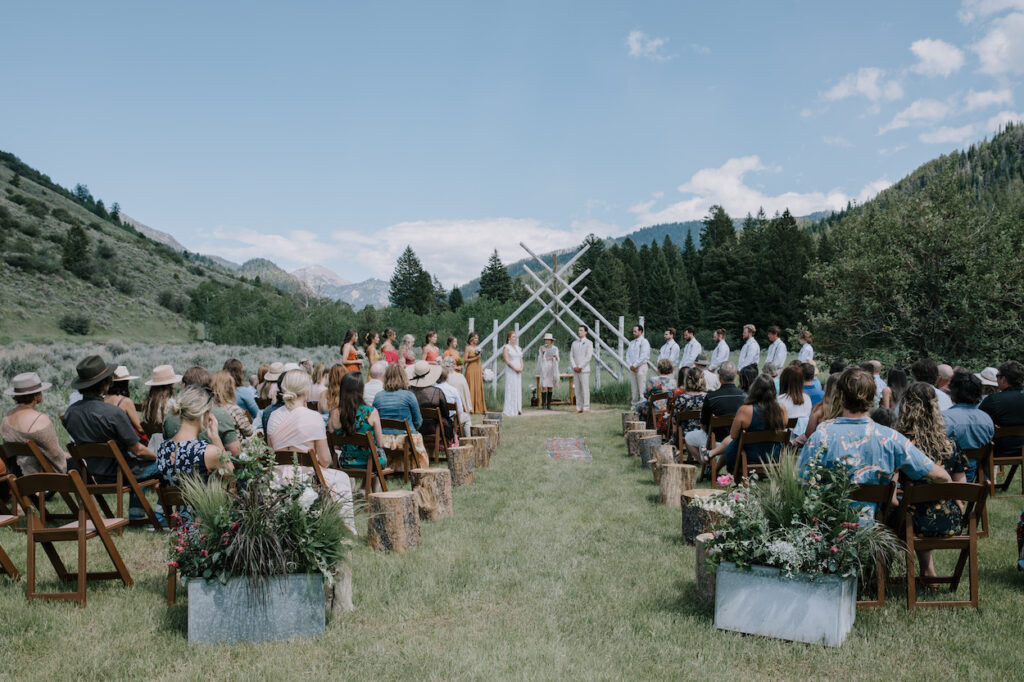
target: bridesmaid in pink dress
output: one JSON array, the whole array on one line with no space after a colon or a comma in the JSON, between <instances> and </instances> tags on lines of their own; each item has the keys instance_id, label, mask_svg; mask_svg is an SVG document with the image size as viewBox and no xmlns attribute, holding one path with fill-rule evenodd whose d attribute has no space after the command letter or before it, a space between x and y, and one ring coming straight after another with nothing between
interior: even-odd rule
<instances>
[{"instance_id":1,"label":"bridesmaid in pink dress","mask_svg":"<svg viewBox=\"0 0 1024 682\"><path fill-rule=\"evenodd\" d=\"M421 356L424 361L434 364L438 364L438 359L440 355L440 351L437 345L437 333L434 331L428 331L425 340L425 344L422 348Z\"/></svg>"},{"instance_id":2,"label":"bridesmaid in pink dress","mask_svg":"<svg viewBox=\"0 0 1024 682\"><path fill-rule=\"evenodd\" d=\"M399 359L399 355L394 344L396 337L396 331L389 327L383 331L384 340L380 349L386 362L390 364L398 363Z\"/></svg>"},{"instance_id":3,"label":"bridesmaid in pink dress","mask_svg":"<svg viewBox=\"0 0 1024 682\"><path fill-rule=\"evenodd\" d=\"M414 348L415 338L410 334L403 335L403 340L399 352L400 357L405 366L410 366L416 363L416 358Z\"/></svg>"}]
</instances>

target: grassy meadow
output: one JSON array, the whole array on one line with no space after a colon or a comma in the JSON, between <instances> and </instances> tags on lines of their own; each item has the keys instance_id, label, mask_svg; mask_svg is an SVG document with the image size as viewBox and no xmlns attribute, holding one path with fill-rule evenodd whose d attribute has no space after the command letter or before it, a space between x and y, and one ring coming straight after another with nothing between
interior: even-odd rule
<instances>
[{"instance_id":1,"label":"grassy meadow","mask_svg":"<svg viewBox=\"0 0 1024 682\"><path fill-rule=\"evenodd\" d=\"M137 584L129 590L116 583L90 585L86 609L67 604L24 601L24 584L0 578L0 641L5 642L0 668L1 679L298 679L321 678L415 679L1005 679L1016 678L1024 663L1024 652L1015 644L1024 629L1024 578L1016 572L1014 528L1021 497L997 498L990 508L994 534L980 543L981 609L907 613L902 588L892 587L886 608L860 612L847 642L837 650L714 630L711 608L697 601L694 584L694 549L681 541L679 511L655 504L656 490L649 473L625 455L618 412L614 408L579 417L560 407L555 412L505 420L500 448L489 469L478 471L475 485L455 489L453 518L422 525L422 547L406 555L382 555L359 543L353 557L355 611L329 623L327 634L316 640L253 645L189 646L186 639L187 597L181 592L177 607L164 604L164 535L133 528L116 540ZM544 447L547 437L586 436L593 462L549 461ZM0 541L20 568L25 562L24 536L2 529ZM107 565L98 542L89 558L97 569ZM40 574L56 587L48 566Z\"/></svg>"}]
</instances>

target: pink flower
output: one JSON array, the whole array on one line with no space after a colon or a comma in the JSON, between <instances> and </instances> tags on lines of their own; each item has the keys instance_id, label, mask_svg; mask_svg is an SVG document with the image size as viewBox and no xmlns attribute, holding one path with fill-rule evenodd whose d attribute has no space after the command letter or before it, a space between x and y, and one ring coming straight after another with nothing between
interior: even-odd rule
<instances>
[{"instance_id":1,"label":"pink flower","mask_svg":"<svg viewBox=\"0 0 1024 682\"><path fill-rule=\"evenodd\" d=\"M178 568L178 562L174 560L172 560L167 562L167 565L172 568Z\"/></svg>"},{"instance_id":2,"label":"pink flower","mask_svg":"<svg viewBox=\"0 0 1024 682\"><path fill-rule=\"evenodd\" d=\"M836 545L832 545L834 546L831 546L830 550L833 554L837 554L839 550L837 546Z\"/></svg>"},{"instance_id":3,"label":"pink flower","mask_svg":"<svg viewBox=\"0 0 1024 682\"><path fill-rule=\"evenodd\" d=\"M725 474L720 476L716 478L717 483L721 486L728 486L733 484L733 478L731 474Z\"/></svg>"},{"instance_id":4,"label":"pink flower","mask_svg":"<svg viewBox=\"0 0 1024 682\"><path fill-rule=\"evenodd\" d=\"M860 523L856 522L841 522L841 526L846 529L852 529L859 528Z\"/></svg>"},{"instance_id":5,"label":"pink flower","mask_svg":"<svg viewBox=\"0 0 1024 682\"><path fill-rule=\"evenodd\" d=\"M204 550L201 550L201 555L204 557L208 556L208 552L206 549L202 549Z\"/></svg>"},{"instance_id":6,"label":"pink flower","mask_svg":"<svg viewBox=\"0 0 1024 682\"><path fill-rule=\"evenodd\" d=\"M816 533L812 531L810 533L809 531L809 536L816 542L821 540L821 536Z\"/></svg>"}]
</instances>

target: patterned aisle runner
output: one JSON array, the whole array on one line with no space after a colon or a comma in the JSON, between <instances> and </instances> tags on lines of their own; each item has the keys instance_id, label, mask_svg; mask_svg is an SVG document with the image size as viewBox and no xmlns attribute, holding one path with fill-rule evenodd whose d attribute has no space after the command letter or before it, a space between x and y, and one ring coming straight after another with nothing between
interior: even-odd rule
<instances>
[{"instance_id":1,"label":"patterned aisle runner","mask_svg":"<svg viewBox=\"0 0 1024 682\"><path fill-rule=\"evenodd\" d=\"M592 461L592 456L586 444L585 438L550 438L547 442L548 455L551 460L566 460Z\"/></svg>"}]
</instances>

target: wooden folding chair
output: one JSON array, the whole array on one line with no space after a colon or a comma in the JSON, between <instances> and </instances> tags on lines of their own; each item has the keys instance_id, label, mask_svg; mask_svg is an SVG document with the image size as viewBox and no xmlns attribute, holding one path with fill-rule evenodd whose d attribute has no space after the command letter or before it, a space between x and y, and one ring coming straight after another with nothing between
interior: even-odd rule
<instances>
[{"instance_id":1,"label":"wooden folding chair","mask_svg":"<svg viewBox=\"0 0 1024 682\"><path fill-rule=\"evenodd\" d=\"M127 525L127 518L104 518L94 503L92 496L76 470L67 474L43 473L23 476L12 483L19 500L26 509L27 525L26 596L28 600L40 599L60 601L76 601L81 608L86 604L86 580L103 580L120 579L126 587L132 587L133 581L110 535L110 531ZM42 521L45 512L45 495L49 492L69 494L75 497L79 511L77 520L56 528L47 528ZM75 592L41 593L36 591L36 573L35 544L40 544L61 581L78 583ZM86 572L87 541L98 536L114 566L114 571ZM58 542L77 542L77 572L68 572L54 545Z\"/></svg>"},{"instance_id":2,"label":"wooden folding chair","mask_svg":"<svg viewBox=\"0 0 1024 682\"><path fill-rule=\"evenodd\" d=\"M793 418L788 418L786 426L787 429L791 430L795 428L799 419L800 418L792 417Z\"/></svg>"},{"instance_id":3,"label":"wooden folding chair","mask_svg":"<svg viewBox=\"0 0 1024 682\"><path fill-rule=\"evenodd\" d=\"M393 462L396 457L401 458L402 464L403 482L408 483L409 479L409 471L413 468L411 465L414 459L413 452L414 446L412 440L413 431L408 421L404 419L402 420L388 419L382 417L380 420L382 429L403 430L406 432L406 439L401 449L383 448L388 459L387 468L394 468Z\"/></svg>"},{"instance_id":4,"label":"wooden folding chair","mask_svg":"<svg viewBox=\"0 0 1024 682\"><path fill-rule=\"evenodd\" d=\"M715 429L719 428L730 427L735 419L735 414L729 415L710 416L706 444L706 449L710 451L716 447L717 443L717 439L715 435ZM716 457L711 457L705 464L701 474L701 480L713 480L714 478Z\"/></svg>"},{"instance_id":5,"label":"wooden folding chair","mask_svg":"<svg viewBox=\"0 0 1024 682\"><path fill-rule=\"evenodd\" d=\"M669 399L671 394L667 392L652 393L647 400L647 408L645 418L645 420L649 429L655 429L657 422L657 418L655 406L656 401Z\"/></svg>"},{"instance_id":6,"label":"wooden folding chair","mask_svg":"<svg viewBox=\"0 0 1024 682\"><path fill-rule=\"evenodd\" d=\"M20 575L9 556L0 545L0 572L9 576L16 581L20 581ZM18 516L15 514L0 514L0 528L18 524ZM10 487L13 493L14 490L13 483L15 479L13 475L8 475L3 479Z\"/></svg>"},{"instance_id":7,"label":"wooden folding chair","mask_svg":"<svg viewBox=\"0 0 1024 682\"><path fill-rule=\"evenodd\" d=\"M119 448L112 439L104 443L68 443L68 449L79 471L86 473L86 487L89 493L94 496L99 507L108 518L124 518L123 499L124 494L134 492L147 516L137 519L128 521L128 525L152 525L154 530L161 531L163 527L144 493L145 488L155 487L159 480L155 478L140 482L136 479ZM118 467L114 483L97 482L94 477L88 474L88 459L113 459ZM103 496L112 493L116 498L116 513L111 510Z\"/></svg>"},{"instance_id":8,"label":"wooden folding chair","mask_svg":"<svg viewBox=\"0 0 1024 682\"><path fill-rule=\"evenodd\" d=\"M34 457L42 473L57 473L50 462L41 451L36 443L32 441L22 443L3 443L0 447L7 459L19 457ZM69 512L50 512L48 516L49 520L72 520L78 518L78 511L73 496L66 494L60 495L68 508ZM44 524L48 518L44 516Z\"/></svg>"},{"instance_id":9,"label":"wooden folding chair","mask_svg":"<svg viewBox=\"0 0 1024 682\"><path fill-rule=\"evenodd\" d=\"M851 499L857 502L871 503L875 505L875 522L884 525L892 505L893 496L896 489L895 481L890 481L886 484L863 484L858 486L851 491ZM881 559L876 558L875 564L876 596L875 600L857 600L857 608L865 608L884 607L885 601L885 588L887 577L887 572L885 564Z\"/></svg>"},{"instance_id":10,"label":"wooden folding chair","mask_svg":"<svg viewBox=\"0 0 1024 682\"><path fill-rule=\"evenodd\" d=\"M991 460L989 475L993 485L993 496L996 490L1007 491L1017 469L1024 465L1024 446L1012 455L998 457L995 453L995 442L1003 438L1012 437L1024 437L1024 425L1018 426L996 426L992 440L993 446L993 452ZM1011 466L1002 483L996 484L995 466ZM1024 471L1022 471L1021 480L1021 490L1024 495Z\"/></svg>"},{"instance_id":11,"label":"wooden folding chair","mask_svg":"<svg viewBox=\"0 0 1024 682\"><path fill-rule=\"evenodd\" d=\"M328 433L328 444L332 451L332 456L336 458L336 468L350 476L360 478L363 482L363 486L366 496L373 492L372 484L374 479L379 481L381 492L388 492L385 476L398 476L397 472L392 468L384 468L380 467L378 452L371 432L347 436ZM365 467L346 466L342 454L342 445L348 445L370 449Z\"/></svg>"},{"instance_id":12,"label":"wooden folding chair","mask_svg":"<svg viewBox=\"0 0 1024 682\"><path fill-rule=\"evenodd\" d=\"M680 425L694 420L699 421L700 417L700 410L685 410L673 411L673 427L675 430L677 450L681 457L685 456L687 462L694 461L686 447L685 438L685 433Z\"/></svg>"},{"instance_id":13,"label":"wooden folding chair","mask_svg":"<svg viewBox=\"0 0 1024 682\"><path fill-rule=\"evenodd\" d=\"M746 482L751 473L767 474L768 470L779 465L779 460L773 461L765 461L754 463L749 462L746 450L748 446L755 444L774 443L778 444L781 459L783 448L789 444L791 432L788 428L783 430L773 431L753 431L741 430L738 441L737 456L733 474L734 480L738 482Z\"/></svg>"},{"instance_id":14,"label":"wooden folding chair","mask_svg":"<svg viewBox=\"0 0 1024 682\"><path fill-rule=\"evenodd\" d=\"M185 504L180 488L160 485L156 489L169 529L173 530L177 528L177 523L174 519L174 514L183 507ZM166 601L168 606L176 604L177 579L178 569L168 565L167 588Z\"/></svg>"},{"instance_id":15,"label":"wooden folding chair","mask_svg":"<svg viewBox=\"0 0 1024 682\"><path fill-rule=\"evenodd\" d=\"M452 414L453 428L457 436L461 437L461 436L465 435L463 429L463 425L456 403L446 403L446 409L451 416Z\"/></svg>"},{"instance_id":16,"label":"wooden folding chair","mask_svg":"<svg viewBox=\"0 0 1024 682\"><path fill-rule=\"evenodd\" d=\"M979 596L977 539L977 522L978 510L985 502L989 489L983 484L957 483L908 485L904 490L897 518L897 528L901 530L907 549L906 561L907 569L907 609L969 606L977 609ZM963 517L968 523L968 532L948 537L925 537L914 534L911 506L957 500L965 502ZM932 577L916 577L916 554L917 550L958 550L960 553L952 575ZM918 602L915 587L918 581L925 585L950 584L950 592L955 592L959 586L964 568L969 563L970 600Z\"/></svg>"},{"instance_id":17,"label":"wooden folding chair","mask_svg":"<svg viewBox=\"0 0 1024 682\"><path fill-rule=\"evenodd\" d=\"M313 469L316 477L323 491L329 490L320 464L313 451L303 452L288 450L279 450L274 453L277 465L288 466L297 465L301 467L308 467Z\"/></svg>"},{"instance_id":18,"label":"wooden folding chair","mask_svg":"<svg viewBox=\"0 0 1024 682\"><path fill-rule=\"evenodd\" d=\"M430 418L435 420L436 426L433 436L433 442L431 454L431 459L435 465L441 460L441 452L444 452L444 460L447 461L448 457L448 438L445 427L445 423L442 412L442 408L437 407L429 408L426 412L431 413ZM428 416L424 413L424 417Z\"/></svg>"},{"instance_id":19,"label":"wooden folding chair","mask_svg":"<svg viewBox=\"0 0 1024 682\"><path fill-rule=\"evenodd\" d=\"M989 496L994 498L994 479L990 478L992 469L992 444L988 443L983 447L975 449L966 449L962 450L965 457L976 462L976 478L975 482L986 486L989 490ZM980 527L978 533L978 539L988 537L989 533L989 525L986 502L982 507L979 516Z\"/></svg>"}]
</instances>

